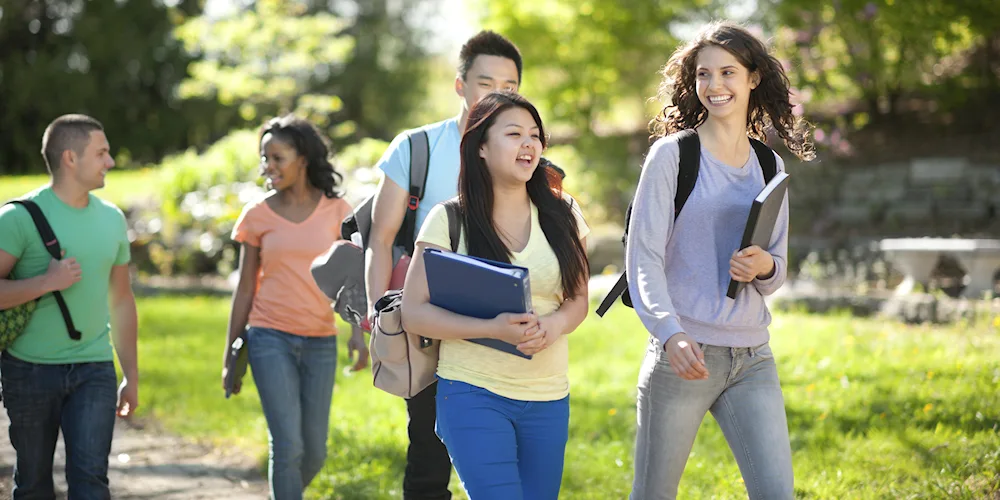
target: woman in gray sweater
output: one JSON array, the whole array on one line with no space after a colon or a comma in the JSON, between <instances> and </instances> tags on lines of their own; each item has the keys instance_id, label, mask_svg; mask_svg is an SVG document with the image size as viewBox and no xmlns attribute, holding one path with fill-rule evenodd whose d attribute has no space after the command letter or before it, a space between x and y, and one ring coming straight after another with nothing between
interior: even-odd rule
<instances>
[{"instance_id":1,"label":"woman in gray sweater","mask_svg":"<svg viewBox=\"0 0 1000 500\"><path fill-rule=\"evenodd\" d=\"M765 184L761 166L748 137L764 138L765 128L772 127L793 154L808 161L813 155L805 124L792 114L788 80L781 66L760 41L742 27L731 23L712 23L673 55L665 68L661 94L673 100L651 123L656 140L647 156L635 196L628 232L626 266L633 305L650 335L650 345L640 371L637 402L638 420L632 500L675 499L679 482L702 419L711 410L733 450L751 499L782 499L794 497L791 453L783 399L772 352L768 346L770 315L763 299L784 284L787 268L788 205L785 199L768 248L752 247L738 251L750 204ZM672 218L679 166L678 138L671 134L694 128L701 146L697 183L676 219ZM733 300L725 296L730 278L749 284ZM785 168L780 158L776 158L778 172Z\"/></svg>"}]
</instances>

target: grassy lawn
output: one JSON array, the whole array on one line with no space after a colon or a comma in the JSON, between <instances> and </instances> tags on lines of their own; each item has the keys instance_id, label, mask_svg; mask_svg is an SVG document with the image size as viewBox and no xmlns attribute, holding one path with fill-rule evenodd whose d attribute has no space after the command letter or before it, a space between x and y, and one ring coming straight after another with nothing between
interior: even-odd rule
<instances>
[{"instance_id":1,"label":"grassy lawn","mask_svg":"<svg viewBox=\"0 0 1000 500\"><path fill-rule=\"evenodd\" d=\"M126 205L128 201L141 200L157 196L159 177L159 173L153 169L147 169L125 170L113 169L108 174L105 188L95 191L96 195L120 206ZM0 176L0 203L27 193L50 182L50 177L46 174L40 175L8 176Z\"/></svg>"},{"instance_id":2,"label":"grassy lawn","mask_svg":"<svg viewBox=\"0 0 1000 500\"><path fill-rule=\"evenodd\" d=\"M915 327L846 317L783 314L774 321L772 342L784 388L794 457L797 496L804 498L993 498L1000 493L1000 323L945 328ZM173 431L228 446L241 446L264 461L266 454L266 427L250 376L241 395L225 401L218 376L229 301L221 298L146 298L139 303L141 320L142 414L154 416ZM633 312L618 306L606 319L591 318L572 336L572 416L562 495L566 499L626 499L631 482L637 372L647 341ZM341 371L336 382L327 465L307 492L310 498L355 499L400 498L399 486L405 462L405 403L371 387L370 372L352 374ZM711 416L704 421L681 484L680 498L747 498L734 458ZM342 344L341 366L346 367L346 345ZM456 477L452 491L460 492Z\"/></svg>"}]
</instances>

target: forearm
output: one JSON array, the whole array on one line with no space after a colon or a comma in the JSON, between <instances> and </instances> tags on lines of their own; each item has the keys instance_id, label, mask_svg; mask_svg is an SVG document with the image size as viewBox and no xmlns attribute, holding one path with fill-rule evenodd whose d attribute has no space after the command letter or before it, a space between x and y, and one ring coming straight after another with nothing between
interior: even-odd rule
<instances>
[{"instance_id":1,"label":"forearm","mask_svg":"<svg viewBox=\"0 0 1000 500\"><path fill-rule=\"evenodd\" d=\"M0 279L0 310L9 309L26 303L36 299L52 291L47 278L44 274L43 276L19 280Z\"/></svg>"},{"instance_id":2,"label":"forearm","mask_svg":"<svg viewBox=\"0 0 1000 500\"><path fill-rule=\"evenodd\" d=\"M409 333L429 338L445 340L456 340L476 338L491 338L495 335L488 320L459 315L428 303L414 304L408 304L404 299L402 311L402 323L405 330Z\"/></svg>"},{"instance_id":3,"label":"forearm","mask_svg":"<svg viewBox=\"0 0 1000 500\"><path fill-rule=\"evenodd\" d=\"M226 343L224 349L224 362L228 360L230 348L232 344L246 329L250 312L252 307L253 295L252 289L241 283L234 292L228 327L228 333Z\"/></svg>"},{"instance_id":4,"label":"forearm","mask_svg":"<svg viewBox=\"0 0 1000 500\"><path fill-rule=\"evenodd\" d=\"M112 306L112 336L115 350L123 373L126 379L133 383L137 382L138 376L137 343L137 331L138 323L136 306L134 297L130 296L117 301Z\"/></svg>"},{"instance_id":5,"label":"forearm","mask_svg":"<svg viewBox=\"0 0 1000 500\"><path fill-rule=\"evenodd\" d=\"M555 312L551 313L551 316L556 319L561 327L559 333L564 336L571 333L579 327L587 317L589 304L588 299L587 290L585 286L583 292L574 297L565 300Z\"/></svg>"},{"instance_id":6,"label":"forearm","mask_svg":"<svg viewBox=\"0 0 1000 500\"><path fill-rule=\"evenodd\" d=\"M392 269L392 245L373 238L365 255L366 259L365 272L365 282L368 304L368 311L373 313L375 304L387 291L391 277Z\"/></svg>"}]
</instances>

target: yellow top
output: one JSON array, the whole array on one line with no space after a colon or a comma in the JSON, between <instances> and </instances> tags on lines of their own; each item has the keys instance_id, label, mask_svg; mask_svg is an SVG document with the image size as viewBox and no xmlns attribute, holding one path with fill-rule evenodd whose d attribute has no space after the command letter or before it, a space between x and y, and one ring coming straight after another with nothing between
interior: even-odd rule
<instances>
[{"instance_id":1,"label":"yellow top","mask_svg":"<svg viewBox=\"0 0 1000 500\"><path fill-rule=\"evenodd\" d=\"M440 378L460 381L483 388L501 396L521 401L552 401L561 399L569 395L568 366L568 344L566 336L562 336L551 346L536 354L530 360L464 340L442 340L437 373ZM512 252L512 264L528 268L532 303L535 312L541 316L556 311L564 300L558 261L539 224L537 207L532 204L530 239L522 252ZM450 242L446 208L439 204L430 211L416 241L436 245L449 250ZM590 232L577 203L572 202L581 240ZM458 246L458 253L468 253L464 232Z\"/></svg>"}]
</instances>

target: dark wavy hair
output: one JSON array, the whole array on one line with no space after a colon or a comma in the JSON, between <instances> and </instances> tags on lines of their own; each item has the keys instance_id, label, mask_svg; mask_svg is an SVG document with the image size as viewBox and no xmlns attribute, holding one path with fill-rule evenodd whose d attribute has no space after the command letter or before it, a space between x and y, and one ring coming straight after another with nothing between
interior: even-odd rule
<instances>
[{"instance_id":1,"label":"dark wavy hair","mask_svg":"<svg viewBox=\"0 0 1000 500\"><path fill-rule=\"evenodd\" d=\"M662 71L663 79L657 95L661 102L669 102L650 123L651 140L686 129L693 129L704 123L708 116L707 111L698 98L696 87L697 55L706 46L718 46L729 52L750 72L756 72L761 81L750 94L747 121L748 134L763 141L767 128L773 128L791 152L801 159L810 160L816 156L809 138L810 125L793 114L789 93L790 83L779 61L768 53L766 46L746 29L732 22L716 22L705 27L692 40L675 51Z\"/></svg>"},{"instance_id":2,"label":"dark wavy hair","mask_svg":"<svg viewBox=\"0 0 1000 500\"><path fill-rule=\"evenodd\" d=\"M329 198L340 198L343 194L339 187L342 183L344 177L336 169L331 161L331 148L317 129L306 120L290 114L284 116L271 119L262 126L259 134L258 145L262 144L265 135L270 134L275 138L293 147L298 154L305 157L307 164L306 168L307 178L310 184L321 191Z\"/></svg>"},{"instance_id":3,"label":"dark wavy hair","mask_svg":"<svg viewBox=\"0 0 1000 500\"><path fill-rule=\"evenodd\" d=\"M489 131L501 113L511 108L522 108L529 112L538 126L543 148L547 142L541 119L535 107L520 95L507 91L494 91L482 98L470 111L466 128L461 143L461 166L459 182L459 202L462 214L462 228L467 237L469 255L510 263L512 252L502 241L493 220L494 197L493 180L485 161L479 154L481 146L486 142ZM574 297L589 274L589 266L586 251L579 237L579 229L569 201L563 197L561 176L556 170L539 165L526 185L529 197L537 209L540 226L559 263L564 297Z\"/></svg>"}]
</instances>

